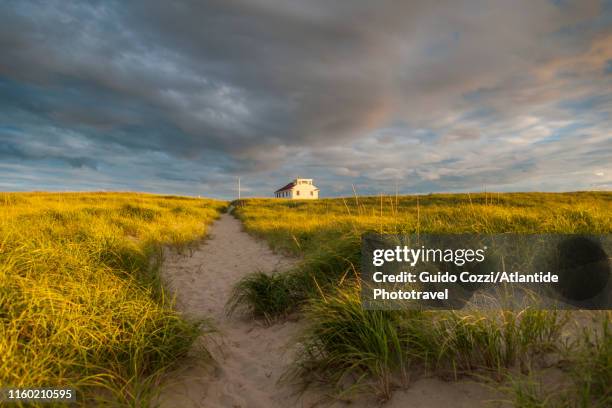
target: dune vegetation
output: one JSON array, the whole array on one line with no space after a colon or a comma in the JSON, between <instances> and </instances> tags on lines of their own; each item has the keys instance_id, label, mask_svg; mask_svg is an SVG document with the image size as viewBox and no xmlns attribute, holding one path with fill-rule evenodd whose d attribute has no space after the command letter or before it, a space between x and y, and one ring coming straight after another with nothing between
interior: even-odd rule
<instances>
[{"instance_id":1,"label":"dune vegetation","mask_svg":"<svg viewBox=\"0 0 612 408\"><path fill-rule=\"evenodd\" d=\"M176 312L160 281L158 271L164 246L183 248L205 236L207 224L213 221L226 206L224 202L183 197L128 193L0 193L0 385L19 387L76 387L79 402L87 406L93 403L113 405L146 406L153 395L159 376L188 351L201 332L203 322L187 321Z\"/></svg>"},{"instance_id":2,"label":"dune vegetation","mask_svg":"<svg viewBox=\"0 0 612 408\"><path fill-rule=\"evenodd\" d=\"M468 376L491 382L501 390L508 391L508 400L518 407L566 407L610 406L612 402L612 337L609 312L571 312L534 310L485 312L437 311L368 311L361 307L359 292L360 237L363 232L396 233L612 233L612 192L579 192L574 193L440 194L424 196L387 196L301 201L251 199L234 202L236 215L249 233L267 239L273 249L299 256L302 260L294 270L273 275L251 274L238 283L228 309L230 313L245 313L272 323L290 314L296 314L304 319L303 348L287 377L305 384L332 384L337 397L364 390L376 392L382 400L389 398L393 390L424 374L453 379ZM546 370L554 370L561 375L556 384L546 384Z\"/></svg>"}]
</instances>

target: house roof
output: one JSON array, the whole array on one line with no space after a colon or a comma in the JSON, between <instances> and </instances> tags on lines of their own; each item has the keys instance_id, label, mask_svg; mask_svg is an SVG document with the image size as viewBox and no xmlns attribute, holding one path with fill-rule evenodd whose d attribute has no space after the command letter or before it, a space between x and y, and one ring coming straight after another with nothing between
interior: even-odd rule
<instances>
[{"instance_id":1,"label":"house roof","mask_svg":"<svg viewBox=\"0 0 612 408\"><path fill-rule=\"evenodd\" d=\"M296 183L292 182L275 191L275 193L277 193L283 191L292 189L295 185L295 184Z\"/></svg>"}]
</instances>

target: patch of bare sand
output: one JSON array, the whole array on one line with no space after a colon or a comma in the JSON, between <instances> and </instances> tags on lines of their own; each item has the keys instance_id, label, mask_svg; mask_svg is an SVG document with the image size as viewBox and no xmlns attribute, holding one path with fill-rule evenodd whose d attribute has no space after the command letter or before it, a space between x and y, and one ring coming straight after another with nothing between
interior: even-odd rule
<instances>
[{"instance_id":1,"label":"patch of bare sand","mask_svg":"<svg viewBox=\"0 0 612 408\"><path fill-rule=\"evenodd\" d=\"M163 388L158 402L161 407L251 408L262 407L310 407L325 399L323 391L313 389L298 397L290 385L278 382L292 359L293 342L302 324L288 321L267 327L256 321L226 316L224 308L234 284L242 277L254 271L271 272L290 268L296 260L273 253L265 242L256 240L243 231L240 222L231 216L225 214L211 226L209 238L189 255L167 254L161 274L176 294L178 307L186 316L212 319L220 335L215 346L209 347L218 365L214 368L202 363L202 357L195 352L182 369L170 374ZM485 386L467 382L446 382L434 379L422 379L411 384L407 390L398 390L384 407L465 407L484 406L494 395ZM361 396L349 406L358 408L379 405L373 397ZM335 407L348 406L343 402L334 402Z\"/></svg>"}]
</instances>

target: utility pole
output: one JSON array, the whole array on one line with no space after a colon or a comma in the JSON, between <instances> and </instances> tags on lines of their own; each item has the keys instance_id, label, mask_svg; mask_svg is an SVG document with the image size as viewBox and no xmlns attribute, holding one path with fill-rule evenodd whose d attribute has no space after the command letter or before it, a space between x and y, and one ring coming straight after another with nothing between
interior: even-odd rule
<instances>
[{"instance_id":1,"label":"utility pole","mask_svg":"<svg viewBox=\"0 0 612 408\"><path fill-rule=\"evenodd\" d=\"M240 201L241 197L241 190L240 177L238 177L238 198Z\"/></svg>"}]
</instances>

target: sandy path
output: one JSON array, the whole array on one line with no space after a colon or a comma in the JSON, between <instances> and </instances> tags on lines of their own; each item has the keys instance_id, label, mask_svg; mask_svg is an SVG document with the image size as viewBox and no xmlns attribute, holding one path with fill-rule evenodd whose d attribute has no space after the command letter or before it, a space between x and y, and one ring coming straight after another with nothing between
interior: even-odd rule
<instances>
[{"instance_id":1,"label":"sandy path","mask_svg":"<svg viewBox=\"0 0 612 408\"><path fill-rule=\"evenodd\" d=\"M217 346L208 346L218 364L214 369L202 363L202 356L194 355L180 371L171 373L162 391L159 403L161 407L221 407L238 408L309 407L322 400L323 394L315 389L298 398L289 386L277 382L291 360L291 351L288 347L299 331L300 323L284 322L267 327L256 321L226 316L224 307L231 294L232 287L242 276L255 271L270 272L289 268L295 261L272 252L265 242L256 240L243 231L239 221L226 213L210 227L210 237L189 255L167 254L161 274L177 296L178 307L185 315L200 318L211 318L220 334ZM397 390L384 408L407 407L460 407L491 406L483 403L495 396L482 385L469 382L446 382L435 379L421 379L413 382L407 390ZM379 405L371 397L363 396L349 405L338 401L332 406L357 408Z\"/></svg>"},{"instance_id":2,"label":"sandy path","mask_svg":"<svg viewBox=\"0 0 612 408\"><path fill-rule=\"evenodd\" d=\"M224 214L211 226L209 238L189 256L169 255L164 263L163 275L169 285L177 294L178 307L185 315L201 318L211 318L220 334L219 344L210 349L218 365L214 372L199 366L195 360L193 365L182 370L162 394L162 406L175 407L264 407L287 406L288 391L276 384L290 359L290 353L284 352L289 340L296 334L298 323L286 322L268 328L258 322L237 317L227 318L224 307L231 294L232 287L243 276L255 271L270 272L289 268L296 261L273 253L265 242L256 240L243 231L240 222L228 214Z\"/></svg>"}]
</instances>

